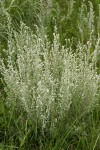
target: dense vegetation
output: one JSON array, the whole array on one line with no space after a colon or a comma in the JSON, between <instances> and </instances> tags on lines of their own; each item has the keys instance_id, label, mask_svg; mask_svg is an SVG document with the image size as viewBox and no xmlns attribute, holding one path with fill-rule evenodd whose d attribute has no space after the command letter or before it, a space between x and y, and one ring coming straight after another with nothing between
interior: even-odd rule
<instances>
[{"instance_id":1,"label":"dense vegetation","mask_svg":"<svg viewBox=\"0 0 100 150\"><path fill-rule=\"evenodd\" d=\"M0 3L0 150L76 150L100 150L100 0L21 0L2 0Z\"/></svg>"}]
</instances>

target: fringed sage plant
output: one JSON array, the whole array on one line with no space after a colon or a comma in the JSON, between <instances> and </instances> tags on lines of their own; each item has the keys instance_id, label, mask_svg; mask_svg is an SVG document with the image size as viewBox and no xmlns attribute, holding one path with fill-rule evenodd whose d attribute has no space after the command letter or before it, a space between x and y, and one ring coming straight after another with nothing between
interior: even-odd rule
<instances>
[{"instance_id":1,"label":"fringed sage plant","mask_svg":"<svg viewBox=\"0 0 100 150\"><path fill-rule=\"evenodd\" d=\"M91 46L91 40L85 45L78 43L76 53L73 53L72 46L68 47L69 48L60 45L59 36L56 27L53 35L54 39L53 40L53 44L50 44L46 35L40 35L40 29L37 28L37 34L33 34L33 33L25 24L21 23L20 30L19 32L14 31L10 31L8 41L8 46L5 52L7 56L6 61L6 65L3 59L1 59L0 64L0 70L4 78L5 86L5 90L7 94L6 101L7 106L11 107L15 104L17 109L23 109L28 115L31 119L36 120L44 127L49 124L53 127L57 123L70 112L73 114L78 111L83 114L89 112L94 108L98 101L98 85L100 77L97 73L95 65L96 58L95 54L99 46L100 39L99 36L97 42L95 45L94 53L90 55L89 53Z\"/></svg>"}]
</instances>

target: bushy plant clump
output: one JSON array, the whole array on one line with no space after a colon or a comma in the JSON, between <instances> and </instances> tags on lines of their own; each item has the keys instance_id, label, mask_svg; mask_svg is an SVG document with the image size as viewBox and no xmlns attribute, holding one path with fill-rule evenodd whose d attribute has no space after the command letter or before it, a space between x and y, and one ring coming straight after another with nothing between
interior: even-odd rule
<instances>
[{"instance_id":1,"label":"bushy plant clump","mask_svg":"<svg viewBox=\"0 0 100 150\"><path fill-rule=\"evenodd\" d=\"M73 149L80 150L92 150L99 149L100 137L100 61L100 4L99 0L84 1L74 0L67 1L65 0L6 0L2 0L0 3L0 149L4 150L13 149L23 150L27 149L31 150L69 150Z\"/></svg>"},{"instance_id":2,"label":"bushy plant clump","mask_svg":"<svg viewBox=\"0 0 100 150\"><path fill-rule=\"evenodd\" d=\"M99 36L95 45L95 49L91 57L90 53L90 49L92 44L90 39L86 45L84 45L79 42L77 46L76 53L72 53L72 44L70 40L66 40L66 46L60 46L59 35L55 26L55 31L53 35L54 39L53 40L53 44L50 44L46 35L41 34L41 30L37 27L37 34L33 34L33 33L25 24L21 23L20 29L19 33L9 28L9 36L7 48L5 51L7 57L5 61L2 58L1 62L0 69L4 78L5 86L5 90L7 94L6 103L8 107L12 107L16 105L16 108L19 109L19 108L26 112L31 119L36 120L41 124L43 128L49 123L52 127L54 126L71 111L72 115L74 114L77 108L78 114L83 115L88 112L91 111L98 101L98 89L100 76L97 75L95 63L96 63L96 56L98 51L100 39ZM70 45L68 49L67 44Z\"/></svg>"}]
</instances>

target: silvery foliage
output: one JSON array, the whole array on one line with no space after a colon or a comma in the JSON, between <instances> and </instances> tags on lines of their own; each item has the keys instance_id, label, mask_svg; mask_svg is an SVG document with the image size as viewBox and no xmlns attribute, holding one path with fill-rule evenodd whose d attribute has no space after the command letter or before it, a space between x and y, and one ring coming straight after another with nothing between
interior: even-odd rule
<instances>
[{"instance_id":1,"label":"silvery foliage","mask_svg":"<svg viewBox=\"0 0 100 150\"><path fill-rule=\"evenodd\" d=\"M85 1L83 1L80 8L79 7L79 12L78 19L79 17L78 22L78 27L80 34L81 37L83 41L86 40L86 37L89 37L91 34L92 31L93 41L95 41L95 32L100 33L100 5L98 5L99 13L97 17L95 14L94 7L92 3L89 1L88 2L89 6L88 6L83 2ZM97 28L96 30L95 19L97 20Z\"/></svg>"},{"instance_id":2,"label":"silvery foliage","mask_svg":"<svg viewBox=\"0 0 100 150\"><path fill-rule=\"evenodd\" d=\"M67 43L70 43L70 47L68 48L66 43L65 47L60 45L59 35L55 26L55 28L53 44L50 44L48 40L46 35L42 36L40 30L37 26L37 34L33 34L32 32L25 24L21 23L20 32L13 31L9 28L9 33L8 48L5 50L7 57L5 66L5 61L1 58L0 65L0 70L3 74L5 85L5 90L7 94L7 104L10 108L15 105L19 108L25 110L31 119L37 119L41 123L44 128L50 120L52 125L58 122L62 118L67 115L70 110L72 106L76 105L80 107L81 112L85 113L91 111L93 107L97 104L98 96L98 85L100 77L96 72L95 62L96 60L96 56L99 46L100 38L98 37L95 47L94 53L93 53L91 58L90 49L93 42L89 41L86 46L80 43L77 47L76 53L73 52L71 45L71 41L67 39Z\"/></svg>"}]
</instances>

